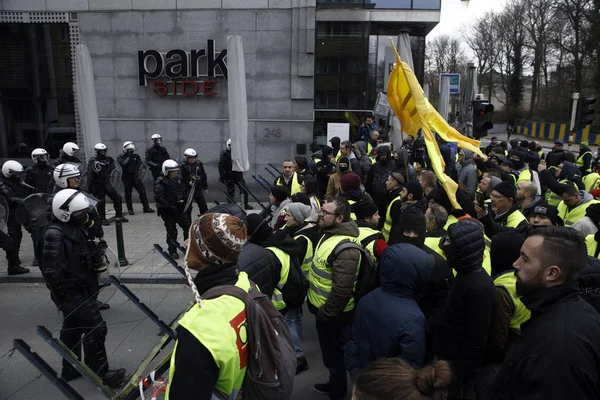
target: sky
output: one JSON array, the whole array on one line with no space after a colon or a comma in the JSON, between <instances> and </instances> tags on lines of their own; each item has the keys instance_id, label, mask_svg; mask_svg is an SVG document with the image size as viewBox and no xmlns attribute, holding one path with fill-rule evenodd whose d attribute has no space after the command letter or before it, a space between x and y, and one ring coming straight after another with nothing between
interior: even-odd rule
<instances>
[{"instance_id":1,"label":"sky","mask_svg":"<svg viewBox=\"0 0 600 400\"><path fill-rule=\"evenodd\" d=\"M427 40L430 40L437 36L445 34L452 36L459 36L461 28L469 22L476 19L488 11L495 10L499 10L503 8L507 0L472 0L465 2L458 0L442 0L442 5L440 22L427 37ZM465 8L465 3L469 4Z\"/></svg>"}]
</instances>

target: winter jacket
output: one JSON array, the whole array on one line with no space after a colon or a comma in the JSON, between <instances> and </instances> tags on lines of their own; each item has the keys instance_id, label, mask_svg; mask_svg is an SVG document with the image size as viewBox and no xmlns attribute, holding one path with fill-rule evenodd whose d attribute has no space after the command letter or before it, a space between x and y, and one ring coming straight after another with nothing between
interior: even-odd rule
<instances>
[{"instance_id":1,"label":"winter jacket","mask_svg":"<svg viewBox=\"0 0 600 400\"><path fill-rule=\"evenodd\" d=\"M36 193L47 193L51 181L54 182L53 175L54 168L46 163L42 163L38 162L38 163L31 166L26 169L24 173L24 182L29 185L34 187Z\"/></svg>"},{"instance_id":2,"label":"winter jacket","mask_svg":"<svg viewBox=\"0 0 600 400\"><path fill-rule=\"evenodd\" d=\"M232 165L231 150L225 150L221 152L218 167L219 174L219 178L221 183L237 183L243 181L243 173L239 171L234 171Z\"/></svg>"},{"instance_id":3,"label":"winter jacket","mask_svg":"<svg viewBox=\"0 0 600 400\"><path fill-rule=\"evenodd\" d=\"M166 148L160 145L154 145L147 148L145 154L145 161L155 175L161 174L162 170L162 165L166 160L171 158Z\"/></svg>"},{"instance_id":4,"label":"winter jacket","mask_svg":"<svg viewBox=\"0 0 600 400\"><path fill-rule=\"evenodd\" d=\"M507 231L512 228L520 228L528 225L527 219L523 219L516 227L507 227L508 217L515 213L521 213L519 210L517 205L513 205L511 209L498 217L492 217L492 212L488 212L485 216L478 220L483 224L486 236L491 239L495 235L501 232Z\"/></svg>"},{"instance_id":5,"label":"winter jacket","mask_svg":"<svg viewBox=\"0 0 600 400\"><path fill-rule=\"evenodd\" d=\"M392 208L392 226L389 237L388 242L390 245L402 242L401 235L403 235L402 228L399 223L400 217L402 213L409 209L415 209L419 211L424 214L428 207L427 199L424 197L417 201L412 201L408 200L396 202ZM393 207L397 205L400 207Z\"/></svg>"},{"instance_id":6,"label":"winter jacket","mask_svg":"<svg viewBox=\"0 0 600 400\"><path fill-rule=\"evenodd\" d=\"M333 285L326 302L322 307L318 309L308 301L308 306L311 313L317 314L317 318L324 320L332 320L339 319L348 322L352 320L355 309L347 312L343 311L353 295L356 276L361 254L358 249L346 249L339 254L338 257L332 260L332 279ZM324 230L320 242L323 242L332 236L339 235L358 237L359 233L358 227L354 221L347 221L339 224L329 229ZM315 251L316 254L318 246Z\"/></svg>"},{"instance_id":7,"label":"winter jacket","mask_svg":"<svg viewBox=\"0 0 600 400\"><path fill-rule=\"evenodd\" d=\"M9 207L8 214L9 212L8 219L14 217L17 208L21 201L34 192L33 189L23 185L19 182L3 176L0 176L0 197L4 197Z\"/></svg>"},{"instance_id":8,"label":"winter jacket","mask_svg":"<svg viewBox=\"0 0 600 400\"><path fill-rule=\"evenodd\" d=\"M579 288L579 292L582 297L600 313L600 260L594 257L588 256L587 262L584 268L579 275L577 281Z\"/></svg>"},{"instance_id":9,"label":"winter jacket","mask_svg":"<svg viewBox=\"0 0 600 400\"><path fill-rule=\"evenodd\" d=\"M181 212L186 202L188 194L188 189L181 179L177 178L172 179L161 175L156 181L155 184L154 194L159 216L163 212L168 212L172 213Z\"/></svg>"},{"instance_id":10,"label":"winter jacket","mask_svg":"<svg viewBox=\"0 0 600 400\"><path fill-rule=\"evenodd\" d=\"M388 192L385 183L391 171L394 171L395 167L394 161L388 158L384 161L380 160L375 163L372 167L365 183L366 190L372 197L376 205L381 208L387 204L388 196L387 197Z\"/></svg>"},{"instance_id":11,"label":"winter jacket","mask_svg":"<svg viewBox=\"0 0 600 400\"><path fill-rule=\"evenodd\" d=\"M207 182L207 177L205 172L204 167L202 162L198 161L190 165L187 161L180 164L181 178L184 183L189 186L190 190L194 183L194 180L198 180L195 190L194 194L194 198L198 198L203 197L202 191L208 189Z\"/></svg>"},{"instance_id":12,"label":"winter jacket","mask_svg":"<svg viewBox=\"0 0 600 400\"><path fill-rule=\"evenodd\" d=\"M320 195L323 196L324 193L326 193L329 180L329 178L335 171L335 164L329 159L329 155L333 150L331 147L325 146L321 149L321 160L315 164L314 168L315 176L317 180Z\"/></svg>"},{"instance_id":13,"label":"winter jacket","mask_svg":"<svg viewBox=\"0 0 600 400\"><path fill-rule=\"evenodd\" d=\"M466 150L462 149L465 156L458 178L458 182L463 188L469 197L469 198L473 199L474 198L478 183L477 168L472 162L473 154L471 151Z\"/></svg>"},{"instance_id":14,"label":"winter jacket","mask_svg":"<svg viewBox=\"0 0 600 400\"><path fill-rule=\"evenodd\" d=\"M600 316L597 311L578 295L576 288L571 284L564 284L541 290L523 297L522 301L531 312L531 319L522 326L521 336L512 347L490 388L491 399L600 399Z\"/></svg>"},{"instance_id":15,"label":"winter jacket","mask_svg":"<svg viewBox=\"0 0 600 400\"><path fill-rule=\"evenodd\" d=\"M416 301L429 279L429 257L424 251L410 244L397 244L390 247L384 252L379 261L379 274L381 286L364 297L358 304L353 327L354 337L359 351L361 366L365 367L379 358L400 357L415 367L421 367L425 360L425 317Z\"/></svg>"},{"instance_id":16,"label":"winter jacket","mask_svg":"<svg viewBox=\"0 0 600 400\"><path fill-rule=\"evenodd\" d=\"M565 160L565 154L564 150L559 151L553 150L546 155L546 165L549 167L556 167Z\"/></svg>"},{"instance_id":17,"label":"winter jacket","mask_svg":"<svg viewBox=\"0 0 600 400\"><path fill-rule=\"evenodd\" d=\"M300 245L301 253L303 257L305 256L308 248L308 243L306 240L307 237L311 241L313 251L318 242L319 238L319 231L315 224L311 222L304 222L293 227L287 226L284 230L287 234L296 240ZM305 238L300 236L307 236Z\"/></svg>"},{"instance_id":18,"label":"winter jacket","mask_svg":"<svg viewBox=\"0 0 600 400\"><path fill-rule=\"evenodd\" d=\"M343 175L347 173L352 173L351 167L347 172L343 173L338 169L334 174L329 177L327 188L325 196L325 200L329 200L334 197L340 195L341 187L340 182Z\"/></svg>"},{"instance_id":19,"label":"winter jacket","mask_svg":"<svg viewBox=\"0 0 600 400\"><path fill-rule=\"evenodd\" d=\"M122 180L133 180L137 179L137 171L139 166L142 162L140 155L135 153L122 153L117 156L117 161L121 167L123 172L122 175Z\"/></svg>"},{"instance_id":20,"label":"winter jacket","mask_svg":"<svg viewBox=\"0 0 600 400\"><path fill-rule=\"evenodd\" d=\"M110 191L115 189L110 183L110 176L115 167L113 157L93 157L88 160L88 171L90 178L90 186L89 188L91 193L98 193L101 187L103 187Z\"/></svg>"},{"instance_id":21,"label":"winter jacket","mask_svg":"<svg viewBox=\"0 0 600 400\"><path fill-rule=\"evenodd\" d=\"M238 258L238 263L239 270L247 273L249 278L260 288L261 292L271 297L274 289L279 281L281 270L281 265L275 254L254 243L246 243L243 248Z\"/></svg>"},{"instance_id":22,"label":"winter jacket","mask_svg":"<svg viewBox=\"0 0 600 400\"><path fill-rule=\"evenodd\" d=\"M536 206L537 205L544 202L542 197L541 196L537 196L533 199L532 203L527 206L522 208L521 212L525 217L528 221L531 214L534 210Z\"/></svg>"},{"instance_id":23,"label":"winter jacket","mask_svg":"<svg viewBox=\"0 0 600 400\"><path fill-rule=\"evenodd\" d=\"M559 183L559 181L568 180L575 184L580 190L586 188L582 181L577 168L573 163L564 160L562 169L558 180L553 176L553 171L545 170L539 173L540 181L542 185L547 186L549 190L561 197L567 186L566 184Z\"/></svg>"},{"instance_id":24,"label":"winter jacket","mask_svg":"<svg viewBox=\"0 0 600 400\"><path fill-rule=\"evenodd\" d=\"M269 225L273 230L278 229L285 224L285 220L284 220L286 212L286 208L289 203L291 203L291 199L286 199L277 205L273 204L271 208L273 212L271 222L270 220Z\"/></svg>"},{"instance_id":25,"label":"winter jacket","mask_svg":"<svg viewBox=\"0 0 600 400\"><path fill-rule=\"evenodd\" d=\"M433 347L436 357L452 362L458 380L471 379L483 362L485 353L495 288L492 279L482 267L485 244L482 229L473 222L468 220L462 220L448 227L448 236L451 242L450 248L445 249L449 265L458 273L453 282L447 302L443 321L434 331Z\"/></svg>"},{"instance_id":26,"label":"winter jacket","mask_svg":"<svg viewBox=\"0 0 600 400\"><path fill-rule=\"evenodd\" d=\"M59 157L54 160L52 164L53 167L66 163L81 164L80 158L76 157L70 156L63 152L62 148L59 152Z\"/></svg>"},{"instance_id":27,"label":"winter jacket","mask_svg":"<svg viewBox=\"0 0 600 400\"><path fill-rule=\"evenodd\" d=\"M358 141L360 142L355 143L360 153L360 159L359 157L360 165L360 170L356 170L352 164L353 171L361 176L361 182L365 182L372 167L372 162L367 152L367 143L363 141Z\"/></svg>"}]
</instances>

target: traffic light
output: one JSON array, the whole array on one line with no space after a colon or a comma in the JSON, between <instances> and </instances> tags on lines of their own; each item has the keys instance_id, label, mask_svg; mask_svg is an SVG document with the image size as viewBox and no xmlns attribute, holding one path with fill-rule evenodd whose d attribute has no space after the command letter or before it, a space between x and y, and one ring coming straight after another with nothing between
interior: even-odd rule
<instances>
[{"instance_id":1,"label":"traffic light","mask_svg":"<svg viewBox=\"0 0 600 400\"><path fill-rule=\"evenodd\" d=\"M591 97L586 97L582 96L578 99L574 131L578 131L584 129L586 125L591 125L593 119L594 109L590 107L595 103L596 103L596 99Z\"/></svg>"},{"instance_id":2,"label":"traffic light","mask_svg":"<svg viewBox=\"0 0 600 400\"><path fill-rule=\"evenodd\" d=\"M493 128L493 124L490 120L491 115L489 114L494 111L494 106L486 100L474 100L473 103L473 136L475 139L479 139L482 137L487 135L487 131Z\"/></svg>"}]
</instances>

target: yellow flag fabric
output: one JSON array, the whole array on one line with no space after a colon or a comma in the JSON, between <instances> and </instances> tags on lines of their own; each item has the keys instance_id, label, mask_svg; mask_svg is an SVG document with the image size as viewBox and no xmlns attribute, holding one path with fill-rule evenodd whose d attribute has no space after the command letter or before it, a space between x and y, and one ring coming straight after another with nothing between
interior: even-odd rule
<instances>
[{"instance_id":1,"label":"yellow flag fabric","mask_svg":"<svg viewBox=\"0 0 600 400\"><path fill-rule=\"evenodd\" d=\"M469 138L461 134L446 122L424 96L423 91L414 73L406 63L402 62L394 45L392 42L396 56L396 64L390 76L387 91L388 100L391 107L402 124L402 131L412 136L416 136L420 128L423 135L430 160L434 171L456 210L461 208L456 199L456 192L459 185L444 173L445 165L434 132L448 142L455 142L458 147L474 152L483 157L478 140Z\"/></svg>"}]
</instances>

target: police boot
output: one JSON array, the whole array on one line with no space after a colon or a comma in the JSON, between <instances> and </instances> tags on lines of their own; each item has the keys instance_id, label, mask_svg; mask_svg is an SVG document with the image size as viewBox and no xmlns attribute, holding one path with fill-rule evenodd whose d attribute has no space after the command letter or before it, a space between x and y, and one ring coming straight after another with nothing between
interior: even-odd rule
<instances>
[{"instance_id":1,"label":"police boot","mask_svg":"<svg viewBox=\"0 0 600 400\"><path fill-rule=\"evenodd\" d=\"M103 384L104 384L114 389L119 388L125 384L126 380L126 370L122 368L121 369L109 370L104 374L103 379Z\"/></svg>"},{"instance_id":2,"label":"police boot","mask_svg":"<svg viewBox=\"0 0 600 400\"><path fill-rule=\"evenodd\" d=\"M247 210L253 210L254 208L248 203L246 203L244 207L246 211Z\"/></svg>"},{"instance_id":3,"label":"police boot","mask_svg":"<svg viewBox=\"0 0 600 400\"><path fill-rule=\"evenodd\" d=\"M155 211L155 210L151 208L148 205L147 207L143 209L143 213L154 213Z\"/></svg>"},{"instance_id":4,"label":"police boot","mask_svg":"<svg viewBox=\"0 0 600 400\"><path fill-rule=\"evenodd\" d=\"M9 266L7 270L9 276L12 275L17 275L29 273L31 271L27 268L26 268L19 266Z\"/></svg>"}]
</instances>

